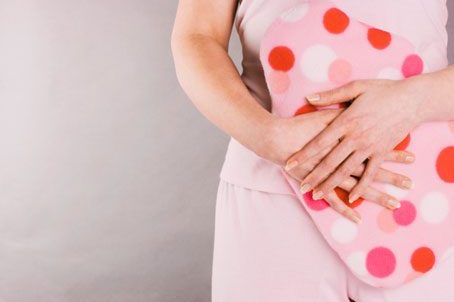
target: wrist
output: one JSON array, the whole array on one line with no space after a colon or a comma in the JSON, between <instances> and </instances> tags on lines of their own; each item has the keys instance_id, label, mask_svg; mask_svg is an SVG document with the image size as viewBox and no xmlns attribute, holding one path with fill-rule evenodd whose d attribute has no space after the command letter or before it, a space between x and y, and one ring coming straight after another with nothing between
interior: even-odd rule
<instances>
[{"instance_id":1,"label":"wrist","mask_svg":"<svg viewBox=\"0 0 454 302\"><path fill-rule=\"evenodd\" d=\"M437 81L435 78L434 74L423 74L406 80L409 86L410 92L411 90L410 96L412 97L412 101L415 102L415 123L418 125L433 120L434 112L433 107L434 97L434 90L436 90Z\"/></svg>"},{"instance_id":2,"label":"wrist","mask_svg":"<svg viewBox=\"0 0 454 302\"><path fill-rule=\"evenodd\" d=\"M423 99L418 111L418 115L421 122L442 121L454 120L454 108L452 100L451 100L453 92L452 84L454 80L454 67L448 67L448 68L431 73L423 74L413 79L415 88Z\"/></svg>"},{"instance_id":3,"label":"wrist","mask_svg":"<svg viewBox=\"0 0 454 302\"><path fill-rule=\"evenodd\" d=\"M276 163L275 148L275 137L279 132L281 127L280 118L270 113L266 117L259 122L256 129L257 131L252 140L252 150L259 156Z\"/></svg>"}]
</instances>

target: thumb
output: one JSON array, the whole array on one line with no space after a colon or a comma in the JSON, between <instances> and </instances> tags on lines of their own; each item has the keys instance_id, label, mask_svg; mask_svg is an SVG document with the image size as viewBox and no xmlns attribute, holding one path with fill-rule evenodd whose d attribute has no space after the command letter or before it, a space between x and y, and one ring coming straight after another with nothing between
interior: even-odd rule
<instances>
[{"instance_id":1,"label":"thumb","mask_svg":"<svg viewBox=\"0 0 454 302\"><path fill-rule=\"evenodd\" d=\"M334 89L321 92L313 94L306 96L306 100L313 105L320 106L324 106L336 104L350 101L356 98L360 95L366 90L367 82L366 80L356 80Z\"/></svg>"}]
</instances>

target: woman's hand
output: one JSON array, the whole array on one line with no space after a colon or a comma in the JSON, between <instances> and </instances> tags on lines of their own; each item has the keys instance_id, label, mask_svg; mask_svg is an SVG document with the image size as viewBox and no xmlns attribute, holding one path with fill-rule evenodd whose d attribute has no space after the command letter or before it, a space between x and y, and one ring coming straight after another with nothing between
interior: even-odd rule
<instances>
[{"instance_id":1,"label":"woman's hand","mask_svg":"<svg viewBox=\"0 0 454 302\"><path fill-rule=\"evenodd\" d=\"M421 108L425 98L424 85L420 85L412 79L395 81L391 80L364 80L354 81L342 87L307 97L308 101L317 106L324 106L354 100L350 106L341 114L321 133L288 160L287 167L295 168L317 156L329 146L336 144L335 148L302 180L302 191L308 191L313 189L313 199L320 199L344 181L367 159L367 165L360 180L350 193L349 200L353 201L363 194L379 169L380 165L390 151L398 145L422 120ZM415 159L409 154L402 162L411 162ZM408 178L402 185L407 188L411 188L411 183Z\"/></svg>"},{"instance_id":2,"label":"woman's hand","mask_svg":"<svg viewBox=\"0 0 454 302\"><path fill-rule=\"evenodd\" d=\"M307 113L289 118L284 118L274 117L267 128L264 136L258 139L261 146L255 151L258 155L279 165L283 166L288 158L319 134L342 113L344 109L330 109ZM300 181L317 166L324 156L332 150L336 144L332 144L315 156L310 160L288 172L294 179ZM324 198L331 206L335 210L357 223L360 219L359 214L346 205L332 189ZM364 192L363 197L369 200L392 209L398 207L398 202L394 197L369 187ZM402 188L402 183L410 180L406 177L384 169L379 169L374 180L381 182L393 184ZM401 162L413 154L403 151L393 151L386 154L386 159L397 162ZM339 187L349 192L356 185L357 181L354 177L349 176L346 180L341 183ZM365 166L361 165L350 175L359 176L363 173Z\"/></svg>"}]
</instances>

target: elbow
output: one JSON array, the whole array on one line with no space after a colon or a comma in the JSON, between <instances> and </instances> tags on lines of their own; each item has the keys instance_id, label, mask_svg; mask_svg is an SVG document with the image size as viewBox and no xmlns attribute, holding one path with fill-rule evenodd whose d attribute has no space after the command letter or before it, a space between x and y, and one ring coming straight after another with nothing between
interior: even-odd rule
<instances>
[{"instance_id":1,"label":"elbow","mask_svg":"<svg viewBox=\"0 0 454 302\"><path fill-rule=\"evenodd\" d=\"M180 85L182 85L182 67L179 58L183 56L182 53L185 47L183 46L184 42L184 38L180 35L175 32L175 30L174 30L171 35L170 42L170 47L172 55L175 71L177 79Z\"/></svg>"}]
</instances>

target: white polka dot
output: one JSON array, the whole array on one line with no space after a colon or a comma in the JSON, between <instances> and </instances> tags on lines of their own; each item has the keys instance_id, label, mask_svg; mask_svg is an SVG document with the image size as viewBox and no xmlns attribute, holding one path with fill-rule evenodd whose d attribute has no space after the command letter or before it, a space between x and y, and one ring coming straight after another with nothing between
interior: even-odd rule
<instances>
[{"instance_id":1,"label":"white polka dot","mask_svg":"<svg viewBox=\"0 0 454 302\"><path fill-rule=\"evenodd\" d=\"M398 199L403 199L409 192L409 190L402 189L395 186L394 185L386 184L384 187L384 191L390 195Z\"/></svg>"},{"instance_id":2,"label":"white polka dot","mask_svg":"<svg viewBox=\"0 0 454 302\"><path fill-rule=\"evenodd\" d=\"M331 229L331 234L333 238L334 239L338 242L343 244L348 243L352 241L356 238L358 231L358 229L357 224L343 217L338 219L332 224Z\"/></svg>"},{"instance_id":3,"label":"white polka dot","mask_svg":"<svg viewBox=\"0 0 454 302\"><path fill-rule=\"evenodd\" d=\"M334 51L330 48L324 45L318 44L306 49L301 58L300 63L301 69L304 75L309 79L315 82L321 82L328 81L329 68L332 62L336 59L336 55Z\"/></svg>"},{"instance_id":4,"label":"white polka dot","mask_svg":"<svg viewBox=\"0 0 454 302\"><path fill-rule=\"evenodd\" d=\"M300 20L305 16L309 9L309 3L305 2L307 3L302 3L284 12L280 17L283 21L290 22L295 22Z\"/></svg>"},{"instance_id":5,"label":"white polka dot","mask_svg":"<svg viewBox=\"0 0 454 302\"><path fill-rule=\"evenodd\" d=\"M441 258L441 261L445 261L446 260L454 255L454 247L450 247L452 248L447 249L443 254Z\"/></svg>"},{"instance_id":6,"label":"white polka dot","mask_svg":"<svg viewBox=\"0 0 454 302\"><path fill-rule=\"evenodd\" d=\"M422 217L426 222L435 224L440 223L448 216L449 212L449 202L447 198L440 192L430 192L424 196L421 202L419 212Z\"/></svg>"},{"instance_id":7,"label":"white polka dot","mask_svg":"<svg viewBox=\"0 0 454 302\"><path fill-rule=\"evenodd\" d=\"M349 255L346 262L350 269L355 273L360 276L364 276L367 275L366 260L366 254L360 250Z\"/></svg>"},{"instance_id":8,"label":"white polka dot","mask_svg":"<svg viewBox=\"0 0 454 302\"><path fill-rule=\"evenodd\" d=\"M381 70L376 77L378 79L401 80L403 77L401 71L395 68L389 67L388 67Z\"/></svg>"}]
</instances>

